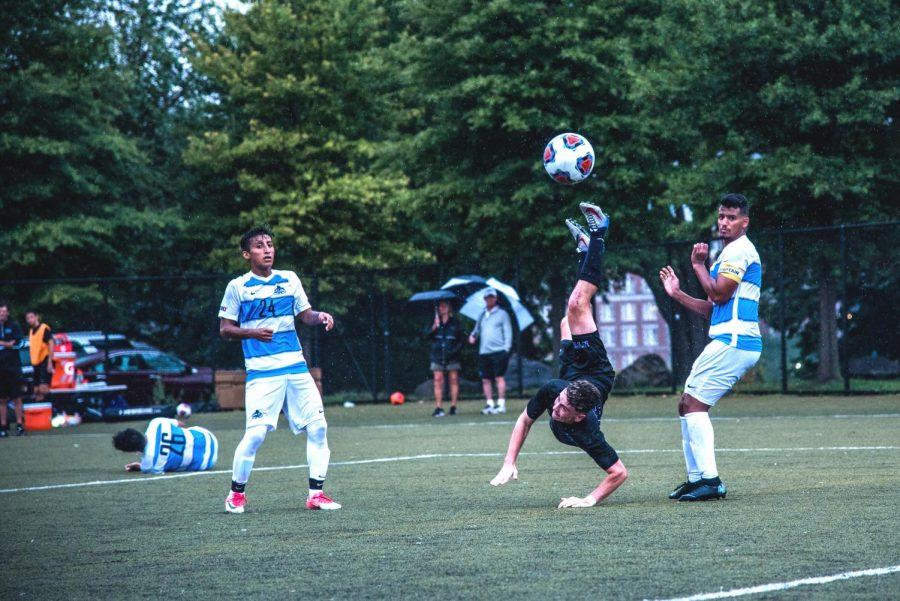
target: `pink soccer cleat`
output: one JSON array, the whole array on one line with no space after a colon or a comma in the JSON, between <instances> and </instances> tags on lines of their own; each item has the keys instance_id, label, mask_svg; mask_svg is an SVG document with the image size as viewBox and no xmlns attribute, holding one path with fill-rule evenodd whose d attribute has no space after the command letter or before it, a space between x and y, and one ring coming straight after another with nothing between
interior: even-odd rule
<instances>
[{"instance_id":1,"label":"pink soccer cleat","mask_svg":"<svg viewBox=\"0 0 900 601\"><path fill-rule=\"evenodd\" d=\"M243 513L246 502L246 495L242 493L231 491L225 501L225 511L229 513Z\"/></svg>"},{"instance_id":2,"label":"pink soccer cleat","mask_svg":"<svg viewBox=\"0 0 900 601\"><path fill-rule=\"evenodd\" d=\"M320 491L307 499L306 505L307 509L316 510L320 509L323 510L333 510L340 509L341 505L337 503Z\"/></svg>"}]
</instances>

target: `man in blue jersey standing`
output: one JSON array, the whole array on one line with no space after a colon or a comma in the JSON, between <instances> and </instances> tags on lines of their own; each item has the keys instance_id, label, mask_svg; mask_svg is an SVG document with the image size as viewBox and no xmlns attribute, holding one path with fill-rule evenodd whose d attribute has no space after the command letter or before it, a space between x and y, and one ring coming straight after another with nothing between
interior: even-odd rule
<instances>
[{"instance_id":1,"label":"man in blue jersey standing","mask_svg":"<svg viewBox=\"0 0 900 601\"><path fill-rule=\"evenodd\" d=\"M249 262L251 271L229 282L219 312L221 337L241 341L247 372L245 393L246 431L235 452L231 488L224 504L228 513L243 513L246 501L245 488L258 450L268 432L276 428L279 414L283 411L294 434L305 431L307 436L307 462L309 466L309 493L306 504L307 509L335 510L342 506L324 494L323 488L330 457L322 399L307 366L295 328L296 315L306 325L324 325L327 331L333 328L334 320L330 314L313 310L298 276L292 271L274 270L275 247L272 232L259 226L243 234L240 243L243 258Z\"/></svg>"},{"instance_id":2,"label":"man in blue jersey standing","mask_svg":"<svg viewBox=\"0 0 900 601\"><path fill-rule=\"evenodd\" d=\"M185 428L183 423L171 418L154 418L149 424L145 434L131 428L123 430L113 436L113 446L120 451L138 453L141 457L140 461L129 463L125 466L126 471L139 471L145 473L157 474L174 471L205 471L213 468L216 464L219 445L217 439L209 430L197 426Z\"/></svg>"},{"instance_id":3,"label":"man in blue jersey standing","mask_svg":"<svg viewBox=\"0 0 900 601\"><path fill-rule=\"evenodd\" d=\"M686 308L710 320L709 343L694 363L678 406L688 479L669 493L669 498L681 501L701 501L725 497L727 491L718 474L714 450L714 434L708 412L760 358L762 345L758 319L762 269L758 252L745 234L749 224L749 202L743 195L730 193L720 197L717 222L719 235L725 245L711 269L707 270L708 244L700 243L694 245L691 256L692 269L708 298L704 300L689 296L680 289L680 283L671 266L661 269L660 277L667 294Z\"/></svg>"}]
</instances>

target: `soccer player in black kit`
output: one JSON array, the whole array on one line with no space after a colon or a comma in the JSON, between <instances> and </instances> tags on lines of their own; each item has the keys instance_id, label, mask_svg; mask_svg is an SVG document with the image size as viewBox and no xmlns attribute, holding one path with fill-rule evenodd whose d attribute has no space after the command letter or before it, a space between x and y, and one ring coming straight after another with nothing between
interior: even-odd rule
<instances>
[{"instance_id":1,"label":"soccer player in black kit","mask_svg":"<svg viewBox=\"0 0 900 601\"><path fill-rule=\"evenodd\" d=\"M612 387L615 374L594 321L592 300L603 280L602 261L605 250L604 237L609 225L609 218L595 205L581 203L580 207L588 223L589 234L569 219L567 225L575 238L579 251L584 253L577 282L568 300L566 317L561 323L560 379L554 379L542 386L519 417L514 427L503 466L490 483L497 487L517 478L516 460L533 423L546 411L550 413L550 429L561 443L582 448L607 474L597 488L584 497L563 497L557 507L564 508L592 507L613 493L627 479L627 470L600 430L600 422L603 406Z\"/></svg>"}]
</instances>

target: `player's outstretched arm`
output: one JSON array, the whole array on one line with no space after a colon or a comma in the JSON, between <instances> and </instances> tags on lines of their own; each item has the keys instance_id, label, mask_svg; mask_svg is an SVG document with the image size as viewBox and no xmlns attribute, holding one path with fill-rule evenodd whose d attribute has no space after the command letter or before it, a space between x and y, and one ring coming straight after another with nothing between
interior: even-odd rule
<instances>
[{"instance_id":1,"label":"player's outstretched arm","mask_svg":"<svg viewBox=\"0 0 900 601\"><path fill-rule=\"evenodd\" d=\"M518 455L534 421L524 410L517 420L511 435L508 449L503 466L495 477L491 480L490 484L494 486L499 486L508 483L510 480L517 479L517 470L516 463Z\"/></svg>"},{"instance_id":2,"label":"player's outstretched arm","mask_svg":"<svg viewBox=\"0 0 900 601\"><path fill-rule=\"evenodd\" d=\"M323 324L325 325L325 330L330 331L334 326L334 319L332 315L325 312L315 311L311 309L306 309L299 314L300 319L303 324L313 326Z\"/></svg>"},{"instance_id":3,"label":"player's outstretched arm","mask_svg":"<svg viewBox=\"0 0 900 601\"><path fill-rule=\"evenodd\" d=\"M711 301L695 298L683 292L680 287L680 281L671 266L666 266L660 272L660 279L667 294L684 307L708 319L711 315L713 303Z\"/></svg>"},{"instance_id":4,"label":"player's outstretched arm","mask_svg":"<svg viewBox=\"0 0 900 601\"><path fill-rule=\"evenodd\" d=\"M557 508L579 508L592 507L611 495L628 477L627 470L619 459L618 461L606 470L607 475L597 488L584 498L574 497L562 498Z\"/></svg>"}]
</instances>

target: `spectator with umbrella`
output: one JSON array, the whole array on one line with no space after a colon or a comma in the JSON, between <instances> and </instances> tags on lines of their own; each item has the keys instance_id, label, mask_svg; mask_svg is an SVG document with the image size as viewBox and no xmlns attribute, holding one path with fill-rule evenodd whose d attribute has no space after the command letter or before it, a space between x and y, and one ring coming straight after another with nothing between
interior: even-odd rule
<instances>
[{"instance_id":1,"label":"spectator with umbrella","mask_svg":"<svg viewBox=\"0 0 900 601\"><path fill-rule=\"evenodd\" d=\"M458 320L453 314L450 300L444 299L437 302L433 323L426 330L426 336L431 340L430 357L431 364L430 368L433 373L434 381L435 408L432 417L443 417L445 413L442 406L444 386L444 372L448 376L450 392L450 415L456 415L459 392L459 372L461 368L460 357L463 344L463 334L461 326Z\"/></svg>"},{"instance_id":2,"label":"spectator with umbrella","mask_svg":"<svg viewBox=\"0 0 900 601\"><path fill-rule=\"evenodd\" d=\"M486 404L481 413L487 415L506 412L505 401L506 386L505 375L508 366L509 354L513 341L511 321L508 313L497 304L497 291L491 286L480 292L486 307L477 320L475 328L469 337L469 343L474 344L479 339L479 368ZM497 389L497 404L494 405L492 385L495 381Z\"/></svg>"}]
</instances>

